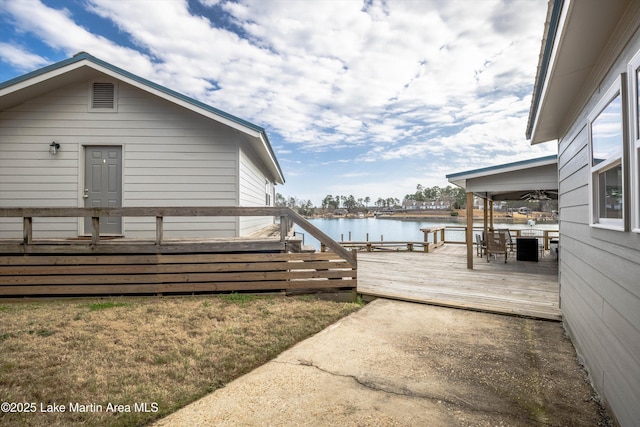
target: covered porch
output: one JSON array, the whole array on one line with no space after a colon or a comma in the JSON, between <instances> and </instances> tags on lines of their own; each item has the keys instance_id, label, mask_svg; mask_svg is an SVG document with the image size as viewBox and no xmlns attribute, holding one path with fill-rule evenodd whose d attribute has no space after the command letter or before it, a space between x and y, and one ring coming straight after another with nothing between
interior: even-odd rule
<instances>
[{"instance_id":1,"label":"covered porch","mask_svg":"<svg viewBox=\"0 0 640 427\"><path fill-rule=\"evenodd\" d=\"M494 201L501 201L518 200L524 203L530 200L557 200L558 183L557 155L543 157L451 174L446 176L450 182L466 190L467 217L466 236L466 257L468 269L474 269L474 247L475 241L473 233L473 208L475 195L483 199L483 235L487 236L489 231L494 231L494 222L493 217Z\"/></svg>"}]
</instances>

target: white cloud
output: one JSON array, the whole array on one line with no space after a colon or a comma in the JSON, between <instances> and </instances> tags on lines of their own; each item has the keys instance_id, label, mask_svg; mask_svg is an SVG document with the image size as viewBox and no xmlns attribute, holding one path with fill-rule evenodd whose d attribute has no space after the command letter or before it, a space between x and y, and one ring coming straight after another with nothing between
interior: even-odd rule
<instances>
[{"instance_id":1,"label":"white cloud","mask_svg":"<svg viewBox=\"0 0 640 427\"><path fill-rule=\"evenodd\" d=\"M8 63L18 69L25 71L31 71L37 68L42 67L51 63L47 59L42 57L39 55L29 52L18 46L7 43L0 42L0 56Z\"/></svg>"},{"instance_id":2,"label":"white cloud","mask_svg":"<svg viewBox=\"0 0 640 427\"><path fill-rule=\"evenodd\" d=\"M6 13L10 13L20 26L22 31L27 31L38 35L41 40L55 50L64 51L69 57L80 51L85 51L113 64L121 66L134 73L142 75L148 75L153 74L151 65L146 56L137 51L120 46L103 37L92 34L89 30L74 22L70 12L66 9L54 9L48 7L37 0L24 0L20 1L8 1L3 4Z\"/></svg>"}]
</instances>

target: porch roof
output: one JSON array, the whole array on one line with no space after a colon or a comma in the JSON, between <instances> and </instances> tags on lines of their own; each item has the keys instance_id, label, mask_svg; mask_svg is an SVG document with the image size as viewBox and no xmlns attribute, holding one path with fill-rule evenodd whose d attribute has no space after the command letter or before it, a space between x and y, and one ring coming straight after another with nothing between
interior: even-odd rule
<instances>
[{"instance_id":1,"label":"porch roof","mask_svg":"<svg viewBox=\"0 0 640 427\"><path fill-rule=\"evenodd\" d=\"M557 199L558 185L557 155L549 156L482 168L446 175L448 181L478 196L492 200L523 200L543 195L552 199Z\"/></svg>"}]
</instances>

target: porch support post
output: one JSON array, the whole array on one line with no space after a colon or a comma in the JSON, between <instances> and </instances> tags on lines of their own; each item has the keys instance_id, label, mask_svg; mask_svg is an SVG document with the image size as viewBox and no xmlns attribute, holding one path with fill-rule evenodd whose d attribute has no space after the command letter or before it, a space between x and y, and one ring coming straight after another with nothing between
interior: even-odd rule
<instances>
[{"instance_id":1,"label":"porch support post","mask_svg":"<svg viewBox=\"0 0 640 427\"><path fill-rule=\"evenodd\" d=\"M489 208L490 222L490 226L491 230L494 230L494 202L493 200L489 200Z\"/></svg>"},{"instance_id":2,"label":"porch support post","mask_svg":"<svg viewBox=\"0 0 640 427\"><path fill-rule=\"evenodd\" d=\"M487 195L485 192L485 196L483 199L483 220L484 240L488 239L487 238L488 232L489 231L488 214L488 200Z\"/></svg>"},{"instance_id":3,"label":"porch support post","mask_svg":"<svg viewBox=\"0 0 640 427\"><path fill-rule=\"evenodd\" d=\"M467 269L473 269L473 229L473 192L466 192L466 211L467 219L466 234L467 256Z\"/></svg>"}]
</instances>

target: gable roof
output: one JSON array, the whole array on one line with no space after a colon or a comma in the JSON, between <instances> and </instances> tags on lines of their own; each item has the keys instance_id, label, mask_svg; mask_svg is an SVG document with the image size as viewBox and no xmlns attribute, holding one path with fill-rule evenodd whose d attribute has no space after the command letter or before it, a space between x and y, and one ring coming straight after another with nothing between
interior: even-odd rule
<instances>
[{"instance_id":1,"label":"gable roof","mask_svg":"<svg viewBox=\"0 0 640 427\"><path fill-rule=\"evenodd\" d=\"M563 126L568 126L577 116L581 109L608 71L613 60L620 54L626 42L624 33L631 33L638 29L638 2L631 0L550 0L547 15L526 133L526 137L534 144L552 140L559 138Z\"/></svg>"},{"instance_id":2,"label":"gable roof","mask_svg":"<svg viewBox=\"0 0 640 427\"><path fill-rule=\"evenodd\" d=\"M523 198L526 194L537 191L549 192L552 198L557 198L558 183L557 154L543 157L483 168L445 175L449 182L477 195L494 200L518 200Z\"/></svg>"},{"instance_id":3,"label":"gable roof","mask_svg":"<svg viewBox=\"0 0 640 427\"><path fill-rule=\"evenodd\" d=\"M0 83L0 111L7 109L33 98L78 80L86 80L96 76L101 73L129 84L147 92L242 132L261 158L271 174L274 181L284 185L284 177L266 132L264 128L230 114L129 72L82 51L72 57L7 81Z\"/></svg>"}]
</instances>

